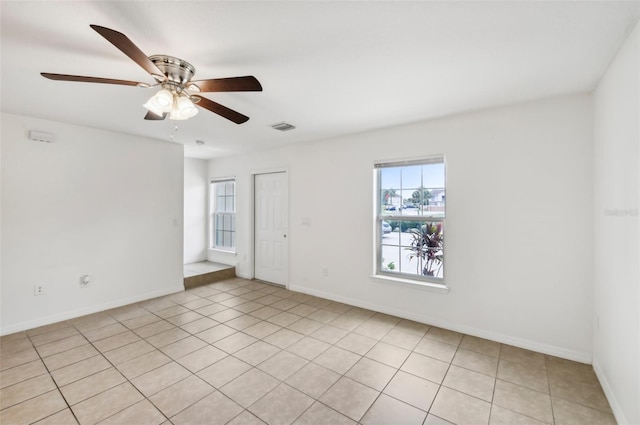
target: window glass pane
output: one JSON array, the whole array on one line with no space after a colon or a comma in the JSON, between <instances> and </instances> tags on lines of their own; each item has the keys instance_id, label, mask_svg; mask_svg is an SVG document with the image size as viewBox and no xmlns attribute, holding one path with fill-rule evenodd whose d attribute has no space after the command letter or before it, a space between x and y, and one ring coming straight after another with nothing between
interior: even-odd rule
<instances>
[{"instance_id":1,"label":"window glass pane","mask_svg":"<svg viewBox=\"0 0 640 425\"><path fill-rule=\"evenodd\" d=\"M381 222L381 230L382 244L387 244L399 245L399 221L388 221L386 220Z\"/></svg>"},{"instance_id":2,"label":"window glass pane","mask_svg":"<svg viewBox=\"0 0 640 425\"><path fill-rule=\"evenodd\" d=\"M388 215L392 215L399 214L402 206L402 202L401 191L398 189L392 188L388 188L382 190L380 194L381 204L381 212Z\"/></svg>"},{"instance_id":3,"label":"window glass pane","mask_svg":"<svg viewBox=\"0 0 640 425\"><path fill-rule=\"evenodd\" d=\"M406 204L410 205L416 209L420 209L420 206L425 205L429 196L429 194L427 190L423 188L418 187L411 190L409 196L406 198L410 201Z\"/></svg>"},{"instance_id":4,"label":"window glass pane","mask_svg":"<svg viewBox=\"0 0 640 425\"><path fill-rule=\"evenodd\" d=\"M413 166L401 167L402 183L402 189L414 189L419 188L422 184L422 166L417 165Z\"/></svg>"},{"instance_id":5,"label":"window glass pane","mask_svg":"<svg viewBox=\"0 0 640 425\"><path fill-rule=\"evenodd\" d=\"M401 265L399 272L406 274L417 276L420 276L421 265L422 261L418 258L409 258L406 254L406 252L403 252L403 256L404 260Z\"/></svg>"},{"instance_id":6,"label":"window glass pane","mask_svg":"<svg viewBox=\"0 0 640 425\"><path fill-rule=\"evenodd\" d=\"M400 252L399 247L395 246L382 246L381 252L382 256L381 270L389 272L400 272L401 261L400 256Z\"/></svg>"},{"instance_id":7,"label":"window glass pane","mask_svg":"<svg viewBox=\"0 0 640 425\"><path fill-rule=\"evenodd\" d=\"M224 218L224 230L231 230L231 218L229 215L225 215Z\"/></svg>"},{"instance_id":8,"label":"window glass pane","mask_svg":"<svg viewBox=\"0 0 640 425\"><path fill-rule=\"evenodd\" d=\"M445 211L445 202L446 198L444 189L430 189L431 196L428 205L424 207L423 215L427 215L433 217L444 217Z\"/></svg>"},{"instance_id":9,"label":"window glass pane","mask_svg":"<svg viewBox=\"0 0 640 425\"><path fill-rule=\"evenodd\" d=\"M380 174L380 182L381 188L400 188L400 184L401 178L400 179L401 171L401 167L393 167L389 168L383 168L379 170Z\"/></svg>"},{"instance_id":10,"label":"window glass pane","mask_svg":"<svg viewBox=\"0 0 640 425\"><path fill-rule=\"evenodd\" d=\"M408 205L412 205L412 203L411 196L415 189L408 189L405 187L403 187L399 194L401 196L403 208L407 206Z\"/></svg>"},{"instance_id":11,"label":"window glass pane","mask_svg":"<svg viewBox=\"0 0 640 425\"><path fill-rule=\"evenodd\" d=\"M235 215L231 215L231 222L229 230L234 231L234 233L236 228L235 225L236 219Z\"/></svg>"},{"instance_id":12,"label":"window glass pane","mask_svg":"<svg viewBox=\"0 0 640 425\"><path fill-rule=\"evenodd\" d=\"M231 247L231 233L229 232L223 232L224 236L223 246L226 247Z\"/></svg>"},{"instance_id":13,"label":"window glass pane","mask_svg":"<svg viewBox=\"0 0 640 425\"><path fill-rule=\"evenodd\" d=\"M234 247L236 246L235 236L235 232L231 232L230 235L231 233L231 245L229 246Z\"/></svg>"},{"instance_id":14,"label":"window glass pane","mask_svg":"<svg viewBox=\"0 0 640 425\"><path fill-rule=\"evenodd\" d=\"M215 245L217 246L221 246L223 242L223 232L222 230L218 230L217 232L216 230L216 241Z\"/></svg>"},{"instance_id":15,"label":"window glass pane","mask_svg":"<svg viewBox=\"0 0 640 425\"><path fill-rule=\"evenodd\" d=\"M434 164L427 164L422 166L423 182L423 187L438 188L444 188L445 184L445 178L444 163L438 163Z\"/></svg>"}]
</instances>

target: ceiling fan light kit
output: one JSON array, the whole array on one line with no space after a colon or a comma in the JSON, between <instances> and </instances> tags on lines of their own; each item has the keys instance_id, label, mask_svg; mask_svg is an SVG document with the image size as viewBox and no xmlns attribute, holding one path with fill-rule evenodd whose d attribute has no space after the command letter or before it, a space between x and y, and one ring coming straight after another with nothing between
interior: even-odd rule
<instances>
[{"instance_id":1,"label":"ceiling fan light kit","mask_svg":"<svg viewBox=\"0 0 640 425\"><path fill-rule=\"evenodd\" d=\"M162 89L154 95L143 105L145 108L159 116L161 116L164 112L168 112L171 110L173 102L173 96L168 90Z\"/></svg>"},{"instance_id":2,"label":"ceiling fan light kit","mask_svg":"<svg viewBox=\"0 0 640 425\"><path fill-rule=\"evenodd\" d=\"M198 111L192 101L187 97L181 96L176 101L174 97L175 108L173 108L170 114L170 119L180 120L181 119L187 119L197 115Z\"/></svg>"},{"instance_id":3,"label":"ceiling fan light kit","mask_svg":"<svg viewBox=\"0 0 640 425\"><path fill-rule=\"evenodd\" d=\"M163 88L150 98L143 106L150 111L158 116L163 118L167 112L170 120L185 120L198 114L198 110L191 100L189 96L182 93L175 92L173 93L167 89Z\"/></svg>"},{"instance_id":4,"label":"ceiling fan light kit","mask_svg":"<svg viewBox=\"0 0 640 425\"><path fill-rule=\"evenodd\" d=\"M181 59L165 55L155 55L147 57L135 44L122 33L96 25L89 25L97 32L149 73L156 80L155 84L140 82L63 74L41 73L43 77L53 80L109 84L135 86L145 88L160 86L160 90L149 99L143 106L149 111L145 116L145 120L163 120L168 116L170 120L185 120L198 114L197 105L221 116L237 124L249 121L248 117L222 105L203 97L192 95L203 92L221 92L262 91L262 86L254 76L248 76L191 81L195 73L195 67Z\"/></svg>"}]
</instances>

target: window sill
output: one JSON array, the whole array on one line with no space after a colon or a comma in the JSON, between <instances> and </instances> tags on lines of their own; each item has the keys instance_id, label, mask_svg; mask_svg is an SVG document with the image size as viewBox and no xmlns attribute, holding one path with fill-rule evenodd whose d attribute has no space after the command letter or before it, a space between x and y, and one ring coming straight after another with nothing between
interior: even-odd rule
<instances>
[{"instance_id":1,"label":"window sill","mask_svg":"<svg viewBox=\"0 0 640 425\"><path fill-rule=\"evenodd\" d=\"M210 251L214 253L218 253L222 254L235 256L237 255L237 251L233 250L227 250L219 248L209 248L209 252Z\"/></svg>"},{"instance_id":2,"label":"window sill","mask_svg":"<svg viewBox=\"0 0 640 425\"><path fill-rule=\"evenodd\" d=\"M443 284L439 284L427 282L421 282L414 280L401 278L377 274L370 276L374 279L379 280L386 283L390 283L406 285L407 284L416 287L422 288L428 291L437 293L446 294L450 291L449 287Z\"/></svg>"}]
</instances>

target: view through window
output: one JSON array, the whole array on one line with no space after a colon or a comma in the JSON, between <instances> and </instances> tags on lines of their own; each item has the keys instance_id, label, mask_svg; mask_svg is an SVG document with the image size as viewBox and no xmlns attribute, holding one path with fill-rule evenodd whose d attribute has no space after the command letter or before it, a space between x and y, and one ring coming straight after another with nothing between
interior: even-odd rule
<instances>
[{"instance_id":1,"label":"view through window","mask_svg":"<svg viewBox=\"0 0 640 425\"><path fill-rule=\"evenodd\" d=\"M377 212L376 217L378 229L377 246L377 273L385 275L443 283L444 275L444 238L445 216L445 164L443 155L419 160L375 164L377 179Z\"/></svg>"},{"instance_id":2,"label":"view through window","mask_svg":"<svg viewBox=\"0 0 640 425\"><path fill-rule=\"evenodd\" d=\"M235 180L219 180L211 182L211 227L212 231L211 238L211 247L215 249L220 249L230 251L234 251L236 242L235 237L235 223L236 219L235 214L236 210L235 189Z\"/></svg>"}]
</instances>

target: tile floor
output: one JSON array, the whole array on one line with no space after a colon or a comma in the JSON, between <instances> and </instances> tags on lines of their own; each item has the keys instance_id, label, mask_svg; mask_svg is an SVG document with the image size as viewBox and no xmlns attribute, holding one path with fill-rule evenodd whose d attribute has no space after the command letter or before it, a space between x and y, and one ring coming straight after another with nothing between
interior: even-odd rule
<instances>
[{"instance_id":1,"label":"tile floor","mask_svg":"<svg viewBox=\"0 0 640 425\"><path fill-rule=\"evenodd\" d=\"M616 424L592 367L525 350L247 280L234 279L0 338L0 424L194 424L231 424L236 425L271 424L388 424L392 425L497 424Z\"/></svg>"}]
</instances>

